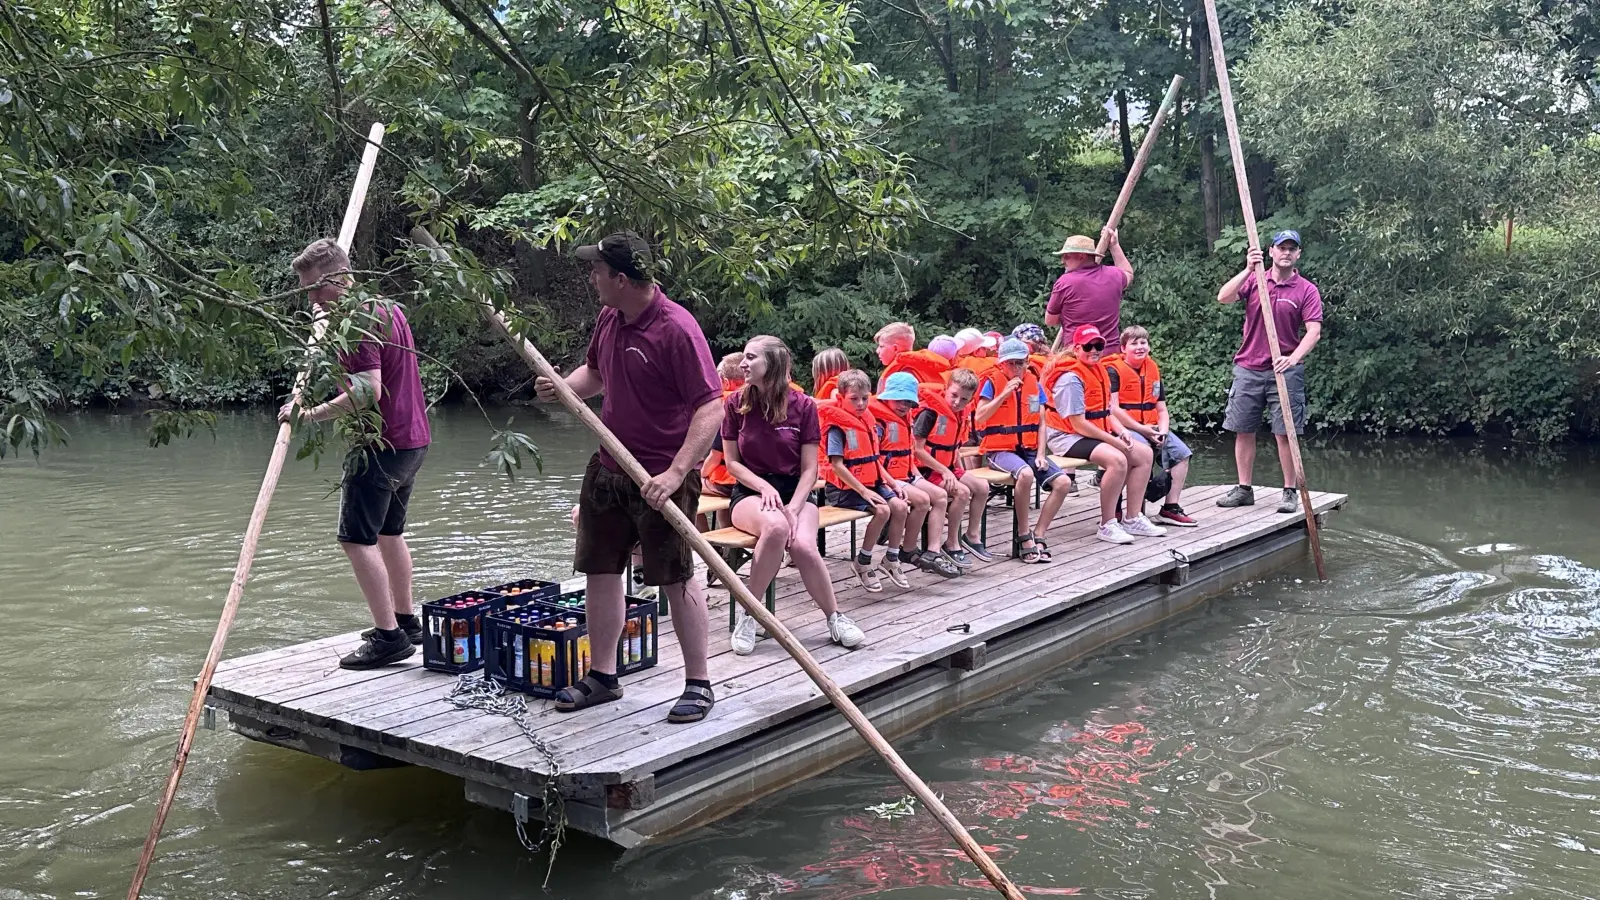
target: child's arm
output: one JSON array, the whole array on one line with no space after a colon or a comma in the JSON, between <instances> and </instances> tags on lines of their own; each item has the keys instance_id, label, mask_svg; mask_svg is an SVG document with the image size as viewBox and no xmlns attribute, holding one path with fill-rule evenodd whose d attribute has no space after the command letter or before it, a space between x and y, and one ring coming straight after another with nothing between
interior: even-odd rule
<instances>
[{"instance_id":1,"label":"child's arm","mask_svg":"<svg viewBox=\"0 0 1600 900\"><path fill-rule=\"evenodd\" d=\"M926 468L939 474L946 479L954 480L954 474L950 469L938 461L926 448L927 443L926 438L914 438L914 459Z\"/></svg>"},{"instance_id":2,"label":"child's arm","mask_svg":"<svg viewBox=\"0 0 1600 900\"><path fill-rule=\"evenodd\" d=\"M846 465L842 456L830 456L829 461L835 476L844 484L871 504L875 506L884 502L882 497L859 481Z\"/></svg>"},{"instance_id":3,"label":"child's arm","mask_svg":"<svg viewBox=\"0 0 1600 900\"><path fill-rule=\"evenodd\" d=\"M986 423L1004 403L1007 392L1014 390L1021 384L1021 379L1010 379L1003 388L994 387L992 380L989 384L994 393L992 398L979 404L975 412L976 421L980 424Z\"/></svg>"}]
</instances>

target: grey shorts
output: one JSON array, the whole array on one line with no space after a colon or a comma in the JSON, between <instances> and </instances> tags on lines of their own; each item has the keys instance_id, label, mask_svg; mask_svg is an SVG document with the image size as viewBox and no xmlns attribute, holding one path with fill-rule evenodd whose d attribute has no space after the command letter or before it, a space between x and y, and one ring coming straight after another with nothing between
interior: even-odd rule
<instances>
[{"instance_id":1,"label":"grey shorts","mask_svg":"<svg viewBox=\"0 0 1600 900\"><path fill-rule=\"evenodd\" d=\"M1272 433L1279 435L1286 434L1274 377L1271 370L1258 371L1235 365L1223 427L1235 433L1247 433L1263 431L1263 415L1270 412ZM1291 404L1296 432L1303 433L1306 423L1306 400L1303 364L1291 367L1283 373Z\"/></svg>"}]
</instances>

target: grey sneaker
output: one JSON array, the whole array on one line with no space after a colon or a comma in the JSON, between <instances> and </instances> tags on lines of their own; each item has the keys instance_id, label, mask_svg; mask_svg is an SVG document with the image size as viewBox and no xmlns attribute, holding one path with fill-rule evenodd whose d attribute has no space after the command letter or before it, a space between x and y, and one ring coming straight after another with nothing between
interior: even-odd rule
<instances>
[{"instance_id":1,"label":"grey sneaker","mask_svg":"<svg viewBox=\"0 0 1600 900\"><path fill-rule=\"evenodd\" d=\"M1282 492L1282 501L1275 510L1279 513L1293 513L1300 510L1300 503L1297 489L1285 487Z\"/></svg>"},{"instance_id":2,"label":"grey sneaker","mask_svg":"<svg viewBox=\"0 0 1600 900\"><path fill-rule=\"evenodd\" d=\"M1252 486L1242 485L1237 485L1215 503L1218 507L1229 508L1254 505L1255 500Z\"/></svg>"},{"instance_id":3,"label":"grey sneaker","mask_svg":"<svg viewBox=\"0 0 1600 900\"><path fill-rule=\"evenodd\" d=\"M948 578L958 577L962 571L957 567L953 560L941 553L927 552L920 554L915 563L920 570Z\"/></svg>"},{"instance_id":4,"label":"grey sneaker","mask_svg":"<svg viewBox=\"0 0 1600 900\"><path fill-rule=\"evenodd\" d=\"M963 571L969 570L975 566L973 559L962 549L958 548L953 550L945 548L942 553L953 562L957 567Z\"/></svg>"}]
</instances>

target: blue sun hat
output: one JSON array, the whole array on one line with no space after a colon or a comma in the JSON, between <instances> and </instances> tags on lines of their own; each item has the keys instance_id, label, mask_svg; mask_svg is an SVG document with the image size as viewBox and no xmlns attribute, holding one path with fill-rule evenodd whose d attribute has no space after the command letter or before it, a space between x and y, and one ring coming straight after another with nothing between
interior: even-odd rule
<instances>
[{"instance_id":1,"label":"blue sun hat","mask_svg":"<svg viewBox=\"0 0 1600 900\"><path fill-rule=\"evenodd\" d=\"M919 401L917 377L908 372L899 372L890 375L885 384L884 390L878 395L878 399L885 401L905 401L914 403Z\"/></svg>"}]
</instances>

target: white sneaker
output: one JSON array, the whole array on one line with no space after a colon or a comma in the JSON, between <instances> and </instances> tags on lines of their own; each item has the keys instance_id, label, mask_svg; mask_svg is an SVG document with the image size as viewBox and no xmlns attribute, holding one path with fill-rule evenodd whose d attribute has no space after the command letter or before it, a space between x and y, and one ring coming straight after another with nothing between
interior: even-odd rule
<instances>
[{"instance_id":1,"label":"white sneaker","mask_svg":"<svg viewBox=\"0 0 1600 900\"><path fill-rule=\"evenodd\" d=\"M1096 535L1097 539L1110 543L1124 545L1134 543L1134 538L1124 530L1122 524L1115 520L1113 520L1100 526Z\"/></svg>"},{"instance_id":2,"label":"white sneaker","mask_svg":"<svg viewBox=\"0 0 1600 900\"><path fill-rule=\"evenodd\" d=\"M857 561L851 561L852 569L857 576L866 592L873 593L881 592L883 588L875 566L868 564L863 564Z\"/></svg>"},{"instance_id":3,"label":"white sneaker","mask_svg":"<svg viewBox=\"0 0 1600 900\"><path fill-rule=\"evenodd\" d=\"M865 636L863 631L841 612L836 612L826 619L831 640L847 649L853 649L864 642Z\"/></svg>"},{"instance_id":4,"label":"white sneaker","mask_svg":"<svg viewBox=\"0 0 1600 900\"><path fill-rule=\"evenodd\" d=\"M757 622L754 618L741 612L730 640L731 648L736 655L745 656L750 655L754 652L756 641Z\"/></svg>"},{"instance_id":5,"label":"white sneaker","mask_svg":"<svg viewBox=\"0 0 1600 900\"><path fill-rule=\"evenodd\" d=\"M1122 530L1126 533L1138 537L1161 537L1167 534L1166 529L1153 524L1145 515L1142 514L1130 520L1121 521Z\"/></svg>"},{"instance_id":6,"label":"white sneaker","mask_svg":"<svg viewBox=\"0 0 1600 900\"><path fill-rule=\"evenodd\" d=\"M891 560L886 559L879 568L884 572L889 581L897 587L903 589L909 589L911 585L904 572L901 561L897 559Z\"/></svg>"}]
</instances>

